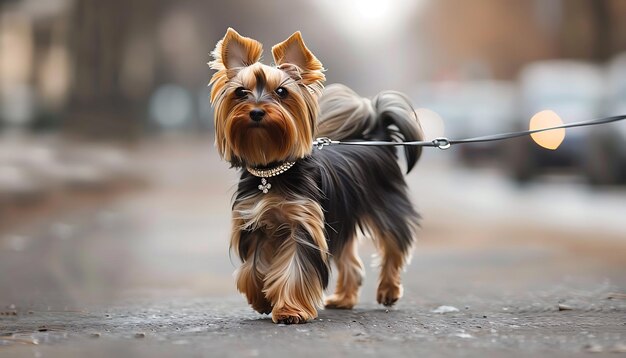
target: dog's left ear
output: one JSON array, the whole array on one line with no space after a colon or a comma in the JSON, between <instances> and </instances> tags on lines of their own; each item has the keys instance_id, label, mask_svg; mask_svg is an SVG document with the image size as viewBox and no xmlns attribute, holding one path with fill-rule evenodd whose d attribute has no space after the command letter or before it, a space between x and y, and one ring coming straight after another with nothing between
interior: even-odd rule
<instances>
[{"instance_id":1,"label":"dog's left ear","mask_svg":"<svg viewBox=\"0 0 626 358\"><path fill-rule=\"evenodd\" d=\"M315 82L323 82L325 78L322 64L305 45L300 32L298 30L286 40L272 47L272 52L275 64L281 67L288 67L283 65L291 64L298 67L297 79L302 81L306 86Z\"/></svg>"}]
</instances>

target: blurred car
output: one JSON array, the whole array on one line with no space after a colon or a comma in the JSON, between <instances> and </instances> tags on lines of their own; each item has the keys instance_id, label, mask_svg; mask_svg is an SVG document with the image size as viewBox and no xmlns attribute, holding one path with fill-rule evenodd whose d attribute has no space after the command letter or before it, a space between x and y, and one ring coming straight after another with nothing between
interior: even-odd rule
<instances>
[{"instance_id":1,"label":"blurred car","mask_svg":"<svg viewBox=\"0 0 626 358\"><path fill-rule=\"evenodd\" d=\"M604 81L604 72L600 66L580 61L553 60L532 63L523 68L519 76L520 102L520 111L516 122L510 131L528 130L530 118L536 113L548 109L557 113L565 123L569 123L594 119L603 115L602 106L606 88ZM542 148L535 144L529 136L507 141L504 153L505 163L514 179L521 183L526 182L543 173L563 170L584 173L590 157L588 150L590 139L589 130L578 128L566 130L565 139L558 149L553 151Z\"/></svg>"},{"instance_id":2,"label":"blurred car","mask_svg":"<svg viewBox=\"0 0 626 358\"><path fill-rule=\"evenodd\" d=\"M585 171L591 183L599 185L626 184L626 121L614 123L590 128L589 142L585 164ZM613 116L626 114L626 52L612 59L607 68L606 72L607 82L607 94L603 112L603 116Z\"/></svg>"},{"instance_id":3,"label":"blurred car","mask_svg":"<svg viewBox=\"0 0 626 358\"><path fill-rule=\"evenodd\" d=\"M439 114L444 122L445 131L444 136L451 139L459 139L500 133L509 130L512 125L517 105L516 101L517 93L515 84L509 81L487 80L474 80L470 81L448 81L425 83L418 84L414 93L416 107L425 107ZM478 161L491 158L497 155L501 145L500 141L468 144L458 147L459 156L464 162L473 164Z\"/></svg>"}]
</instances>

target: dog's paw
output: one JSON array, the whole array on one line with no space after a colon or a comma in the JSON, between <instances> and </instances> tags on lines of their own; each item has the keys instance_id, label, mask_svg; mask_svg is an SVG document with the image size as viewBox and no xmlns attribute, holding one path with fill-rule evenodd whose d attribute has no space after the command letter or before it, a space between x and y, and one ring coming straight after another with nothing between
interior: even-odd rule
<instances>
[{"instance_id":1,"label":"dog's paw","mask_svg":"<svg viewBox=\"0 0 626 358\"><path fill-rule=\"evenodd\" d=\"M326 298L325 303L325 307L329 309L352 309L356 304L358 300L356 296L352 295L351 296L347 295L342 295L334 294Z\"/></svg>"},{"instance_id":2,"label":"dog's paw","mask_svg":"<svg viewBox=\"0 0 626 358\"><path fill-rule=\"evenodd\" d=\"M395 304L398 300L398 299L402 297L403 289L402 285L385 284L381 283L378 288L377 293L377 302L386 306L391 306Z\"/></svg>"},{"instance_id":3,"label":"dog's paw","mask_svg":"<svg viewBox=\"0 0 626 358\"><path fill-rule=\"evenodd\" d=\"M298 324L305 323L309 320L313 319L317 315L313 316L303 311L299 311L292 309L277 309L275 306L272 312L272 319L274 323L291 324Z\"/></svg>"},{"instance_id":4,"label":"dog's paw","mask_svg":"<svg viewBox=\"0 0 626 358\"><path fill-rule=\"evenodd\" d=\"M306 323L307 321L300 316L298 315L294 316L282 315L278 315L274 317L273 318L274 323L283 324L295 324Z\"/></svg>"}]
</instances>

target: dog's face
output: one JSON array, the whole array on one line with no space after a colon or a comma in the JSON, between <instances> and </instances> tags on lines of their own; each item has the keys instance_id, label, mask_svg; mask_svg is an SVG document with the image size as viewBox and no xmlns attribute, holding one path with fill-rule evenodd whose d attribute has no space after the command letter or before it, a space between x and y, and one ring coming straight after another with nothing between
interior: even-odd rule
<instances>
[{"instance_id":1,"label":"dog's face","mask_svg":"<svg viewBox=\"0 0 626 358\"><path fill-rule=\"evenodd\" d=\"M272 48L275 67L265 65L259 62L262 52L262 47L260 43L252 39L241 36L230 27L225 36L217 45L212 54L214 59L210 64L211 68L217 70L211 80L211 101L215 109L216 145L221 156L235 166L265 166L271 163L296 160L309 154L312 149L312 140L315 134L318 108L317 100L323 88L324 77L322 65L306 47L299 32L294 33L290 38Z\"/></svg>"}]
</instances>

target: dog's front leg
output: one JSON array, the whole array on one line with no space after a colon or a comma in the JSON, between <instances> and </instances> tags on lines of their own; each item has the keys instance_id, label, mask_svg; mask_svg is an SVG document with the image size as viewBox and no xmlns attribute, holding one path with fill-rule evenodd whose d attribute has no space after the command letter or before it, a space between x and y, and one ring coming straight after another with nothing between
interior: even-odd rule
<instances>
[{"instance_id":1,"label":"dog's front leg","mask_svg":"<svg viewBox=\"0 0 626 358\"><path fill-rule=\"evenodd\" d=\"M289 229L288 234L282 237L272 258L269 269L266 273L263 292L273 305L272 318L275 323L302 323L317 317L317 308L323 306L323 290L327 286L329 273L328 248L324 231L324 219L322 210L317 202L303 200L296 202L287 202L282 205L281 215Z\"/></svg>"},{"instance_id":2,"label":"dog's front leg","mask_svg":"<svg viewBox=\"0 0 626 358\"><path fill-rule=\"evenodd\" d=\"M271 265L265 277L264 292L266 296L271 302L273 307L272 318L275 323L302 323L317 317L317 308L322 306L323 290L327 283L329 271L326 256L315 244L308 235L297 229L292 236L285 239L276 252Z\"/></svg>"},{"instance_id":3,"label":"dog's front leg","mask_svg":"<svg viewBox=\"0 0 626 358\"><path fill-rule=\"evenodd\" d=\"M265 273L269 266L270 248L267 241L261 231L251 231L243 229L242 221L238 219L234 219L231 241L231 246L240 257L242 261L242 265L237 270L235 274L237 289L246 296L248 303L258 312L264 314L269 314L272 310L271 304L263 292L263 282Z\"/></svg>"}]
</instances>

